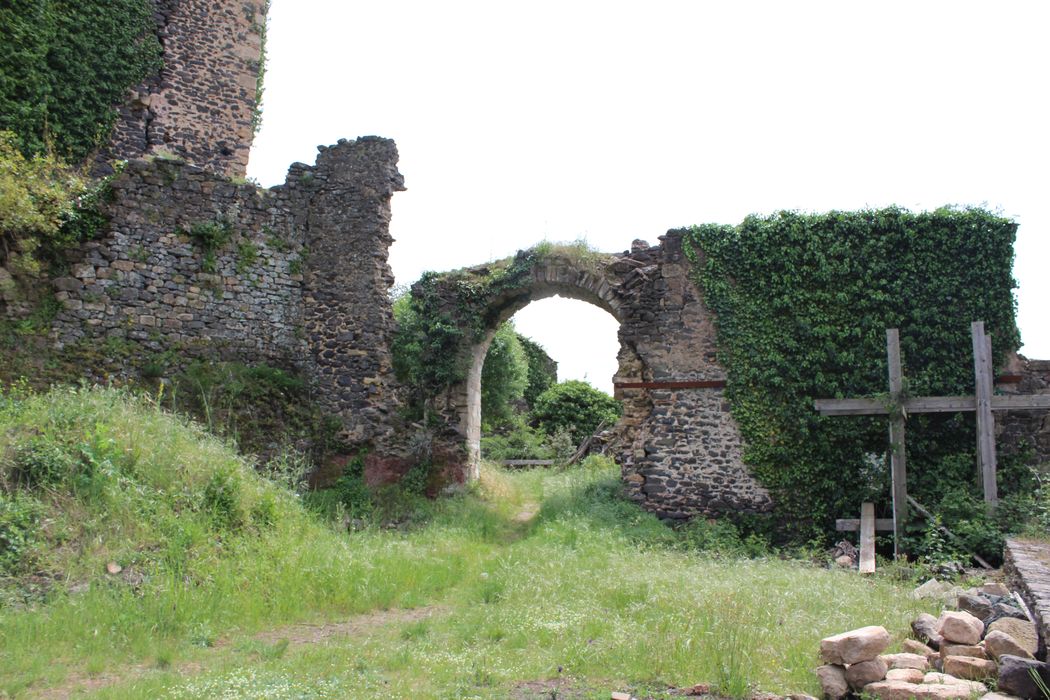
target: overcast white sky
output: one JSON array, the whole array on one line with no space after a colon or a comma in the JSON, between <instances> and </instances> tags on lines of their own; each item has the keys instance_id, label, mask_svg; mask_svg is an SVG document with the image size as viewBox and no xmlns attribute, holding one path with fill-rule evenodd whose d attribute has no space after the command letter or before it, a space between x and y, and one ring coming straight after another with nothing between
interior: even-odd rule
<instances>
[{"instance_id":1,"label":"overcast white sky","mask_svg":"<svg viewBox=\"0 0 1050 700\"><path fill-rule=\"evenodd\" d=\"M1042 2L728 2L498 2L350 2L331 0L272 0L263 127L255 142L248 173L265 185L279 184L292 161L314 162L317 145L371 133L396 139L408 191L394 195L391 262L398 284L410 284L426 269L451 269L502 257L540 241L586 239L593 247L612 252L625 250L636 237L653 242L669 228L709 222L738 223L745 215L787 209L817 211L898 205L918 210L949 204L986 206L1020 222L1015 273L1024 354L1050 359L1050 243L1047 198L1050 187L1050 112L1047 95L1050 5ZM607 314L582 302L555 299L534 303L515 317L518 329L544 345L561 366L561 378L584 377L607 391L616 368L616 324Z\"/></svg>"}]
</instances>

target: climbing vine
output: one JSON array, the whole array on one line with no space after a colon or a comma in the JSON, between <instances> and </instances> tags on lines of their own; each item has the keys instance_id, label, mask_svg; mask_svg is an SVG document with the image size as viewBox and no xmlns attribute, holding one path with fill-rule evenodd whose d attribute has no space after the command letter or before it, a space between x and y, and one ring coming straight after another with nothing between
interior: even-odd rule
<instances>
[{"instance_id":1,"label":"climbing vine","mask_svg":"<svg viewBox=\"0 0 1050 700\"><path fill-rule=\"evenodd\" d=\"M717 318L721 361L728 370L727 393L747 444L745 460L775 496L780 517L804 525L791 530L800 538L831 531L833 519L857 512L863 499L889 504L889 478L882 458L886 449L885 419L822 417L812 408L812 399L885 395L887 382L885 328L898 327L910 395L953 395L973 392L970 322L983 319L991 332L995 362L1020 345L1014 314L1012 266L1016 223L983 210L946 208L924 214L892 209L810 215L791 212L745 219L739 226L707 225L686 230L687 251L706 301ZM909 491L920 500L935 506L948 492L977 489L973 463L974 428L972 414L936 414L908 418Z\"/></svg>"},{"instance_id":2,"label":"climbing vine","mask_svg":"<svg viewBox=\"0 0 1050 700\"><path fill-rule=\"evenodd\" d=\"M498 304L492 303L499 297L524 286L536 266L551 258L566 259L579 268L596 268L607 261L605 256L588 248L585 243L578 241L570 244L541 243L514 256L479 266L442 273L427 272L412 286L411 293L395 301L394 312L399 325L393 347L393 364L398 377L411 391L413 405L419 408L429 399L439 395L451 385L463 380L468 370L469 348L482 340L487 332L497 326Z\"/></svg>"},{"instance_id":3,"label":"climbing vine","mask_svg":"<svg viewBox=\"0 0 1050 700\"><path fill-rule=\"evenodd\" d=\"M21 151L27 155L52 151L68 160L80 161L106 140L116 118L115 106L124 100L128 89L159 70L161 51L153 19L153 3L148 0L15 0L0 5L0 129L16 133Z\"/></svg>"}]
</instances>

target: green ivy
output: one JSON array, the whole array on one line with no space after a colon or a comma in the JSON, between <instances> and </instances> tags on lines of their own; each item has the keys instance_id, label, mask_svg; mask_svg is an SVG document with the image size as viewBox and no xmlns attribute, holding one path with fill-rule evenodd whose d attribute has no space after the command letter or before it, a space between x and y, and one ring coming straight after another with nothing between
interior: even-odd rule
<instances>
[{"instance_id":1,"label":"green ivy","mask_svg":"<svg viewBox=\"0 0 1050 700\"><path fill-rule=\"evenodd\" d=\"M514 256L479 266L443 273L427 272L412 286L411 295L404 296L395 304L394 313L400 327L394 342L394 367L399 379L411 387L417 404L438 395L449 386L463 380L468 369L469 348L482 340L487 332L499 325L498 315L505 305L493 302L525 286L536 266L550 259L566 260L581 269L597 269L608 262L608 256L590 249L583 240L565 244L544 241Z\"/></svg>"},{"instance_id":2,"label":"green ivy","mask_svg":"<svg viewBox=\"0 0 1050 700\"><path fill-rule=\"evenodd\" d=\"M161 68L161 47L156 34L151 0L11 0L0 5L0 127L17 133L21 151L27 155L52 151L71 160L80 161L107 140L117 114L114 106L124 102L128 90Z\"/></svg>"},{"instance_id":3,"label":"green ivy","mask_svg":"<svg viewBox=\"0 0 1050 700\"><path fill-rule=\"evenodd\" d=\"M721 361L728 371L727 395L746 442L745 461L775 496L779 517L797 524L791 531L801 540L833 532L833 519L858 513L861 501L873 499L886 513L890 503L889 478L883 461L888 437L884 418L822 417L812 408L814 398L877 396L887 391L885 328L899 327L905 376L910 395L956 395L974 391L970 322L983 319L991 335L996 364L1019 345L1011 271L1016 223L983 210L947 208L921 213L892 209L818 214L781 212L766 218L751 216L737 226L705 225L684 231L696 279L717 322ZM920 502L937 503L951 486L977 491L974 463L974 420L972 414L926 414L908 419L909 490Z\"/></svg>"}]
</instances>

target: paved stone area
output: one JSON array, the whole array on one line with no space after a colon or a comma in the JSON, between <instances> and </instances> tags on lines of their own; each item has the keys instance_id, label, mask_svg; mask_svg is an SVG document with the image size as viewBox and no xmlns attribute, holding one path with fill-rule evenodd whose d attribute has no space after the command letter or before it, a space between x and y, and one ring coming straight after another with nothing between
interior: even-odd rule
<instances>
[{"instance_id":1,"label":"paved stone area","mask_svg":"<svg viewBox=\"0 0 1050 700\"><path fill-rule=\"evenodd\" d=\"M1032 540L1011 539L1006 542L1004 568L1012 586L1020 591L1036 620L1042 638L1041 655L1046 653L1045 645L1050 636L1050 541L1039 542Z\"/></svg>"}]
</instances>

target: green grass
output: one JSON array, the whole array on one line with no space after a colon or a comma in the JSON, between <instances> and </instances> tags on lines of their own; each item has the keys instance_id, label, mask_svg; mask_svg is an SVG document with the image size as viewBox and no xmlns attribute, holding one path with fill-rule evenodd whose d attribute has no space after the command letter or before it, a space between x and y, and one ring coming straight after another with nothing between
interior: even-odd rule
<instances>
[{"instance_id":1,"label":"green grass","mask_svg":"<svg viewBox=\"0 0 1050 700\"><path fill-rule=\"evenodd\" d=\"M82 389L4 400L0 409L0 465L5 491L30 493L44 507L34 550L4 584L8 602L0 610L0 695L30 696L49 687L71 693L95 677L94 698L324 697L387 698L509 697L519 682L569 678L585 697L607 697L612 688L654 691L705 682L737 698L752 690L819 693L812 671L820 637L867 624L883 624L900 638L921 606L888 578L871 579L779 558L746 559L695 551L690 541L618 497L616 466L595 459L576 471L507 473L489 466L480 485L465 495L419 504L412 525L391 530L378 518L355 533L305 507L291 494L257 476L242 458L198 428L118 391ZM57 445L69 459L43 485L15 487L20 444ZM359 629L308 643L285 643L284 624L351 622L363 615ZM15 594L42 571L57 581L47 593L22 603ZM87 489L79 480L87 454L109 462ZM111 560L137 575L128 580L104 572ZM235 486L217 499L214 473ZM427 613L411 617L378 611L425 608ZM536 517L524 521L519 514L539 507Z\"/></svg>"}]
</instances>

